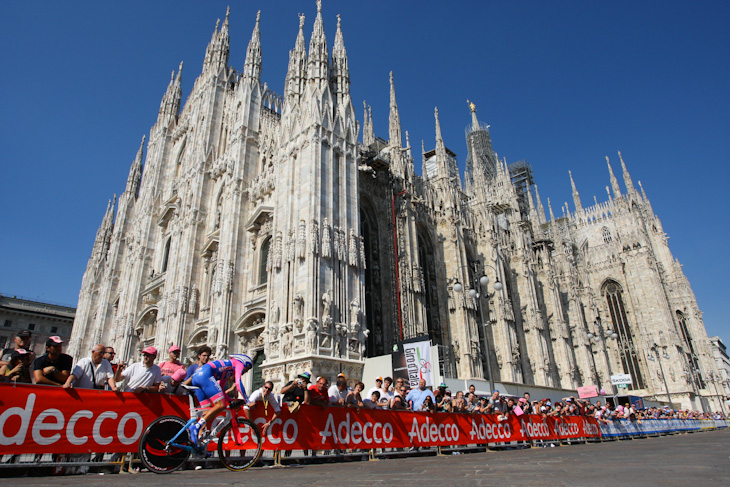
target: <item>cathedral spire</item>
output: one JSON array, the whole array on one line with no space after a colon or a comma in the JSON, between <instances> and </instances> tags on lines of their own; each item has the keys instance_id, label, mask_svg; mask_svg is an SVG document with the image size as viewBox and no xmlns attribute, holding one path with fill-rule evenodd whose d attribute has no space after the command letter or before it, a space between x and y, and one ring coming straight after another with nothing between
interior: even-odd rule
<instances>
[{"instance_id":1,"label":"cathedral spire","mask_svg":"<svg viewBox=\"0 0 730 487\"><path fill-rule=\"evenodd\" d=\"M621 163L624 181L627 192L631 196L635 191L631 178L623 159L620 151L618 151L618 155Z\"/></svg>"},{"instance_id":2,"label":"cathedral spire","mask_svg":"<svg viewBox=\"0 0 730 487\"><path fill-rule=\"evenodd\" d=\"M256 21L251 39L249 42L243 72L243 79L250 80L260 81L262 66L262 55L260 37L260 10L259 10L256 17Z\"/></svg>"},{"instance_id":3,"label":"cathedral spire","mask_svg":"<svg viewBox=\"0 0 730 487\"><path fill-rule=\"evenodd\" d=\"M548 206L549 210L550 220L553 224L555 221L555 219L552 207L550 198L548 196L547 201Z\"/></svg>"},{"instance_id":4,"label":"cathedral spire","mask_svg":"<svg viewBox=\"0 0 730 487\"><path fill-rule=\"evenodd\" d=\"M605 156L608 168L610 175L610 181L613 191L615 199L616 198L617 198L621 195L620 188L618 184L618 182L611 167L608 156Z\"/></svg>"},{"instance_id":5,"label":"cathedral spire","mask_svg":"<svg viewBox=\"0 0 730 487\"><path fill-rule=\"evenodd\" d=\"M163 96L158 114L158 122L165 126L173 119L176 119L179 111L181 100L181 78L183 63L181 62L179 66L179 70L176 77L174 69L171 73L171 78L165 93Z\"/></svg>"},{"instance_id":6,"label":"cathedral spire","mask_svg":"<svg viewBox=\"0 0 730 487\"><path fill-rule=\"evenodd\" d=\"M218 30L220 23L220 19L217 20L216 25L209 44L206 50L203 67L204 72L209 70L214 73L218 73L222 69L226 69L228 64L230 44L229 31L229 23L230 7L227 7L226 16L222 27Z\"/></svg>"},{"instance_id":7,"label":"cathedral spire","mask_svg":"<svg viewBox=\"0 0 730 487\"><path fill-rule=\"evenodd\" d=\"M527 189L528 205L529 217L533 227L534 231L539 231L540 221L539 216L534 204L534 202L530 188L528 185Z\"/></svg>"},{"instance_id":8,"label":"cathedral spire","mask_svg":"<svg viewBox=\"0 0 730 487\"><path fill-rule=\"evenodd\" d=\"M364 116L363 139L363 145L368 146L374 144L375 140L373 123L372 116L372 109L363 100Z\"/></svg>"},{"instance_id":9,"label":"cathedral spire","mask_svg":"<svg viewBox=\"0 0 730 487\"><path fill-rule=\"evenodd\" d=\"M425 181L429 179L427 170L426 161L426 156L425 143L423 139L422 140L422 161L421 172L423 180Z\"/></svg>"},{"instance_id":10,"label":"cathedral spire","mask_svg":"<svg viewBox=\"0 0 730 487\"><path fill-rule=\"evenodd\" d=\"M337 28L332 55L332 74L331 72L333 90L337 98L338 103L342 103L345 98L350 95L350 84L348 60L341 27L341 18L339 14L337 16Z\"/></svg>"},{"instance_id":11,"label":"cathedral spire","mask_svg":"<svg viewBox=\"0 0 730 487\"><path fill-rule=\"evenodd\" d=\"M401 127L395 92L393 72L391 71L389 76L390 84L390 101L389 124L389 146L398 148L402 147Z\"/></svg>"},{"instance_id":12,"label":"cathedral spire","mask_svg":"<svg viewBox=\"0 0 730 487\"><path fill-rule=\"evenodd\" d=\"M437 177L448 177L449 173L446 150L442 136L438 110L436 106L434 110L436 138L436 145L435 152L437 164Z\"/></svg>"},{"instance_id":13,"label":"cathedral spire","mask_svg":"<svg viewBox=\"0 0 730 487\"><path fill-rule=\"evenodd\" d=\"M541 200L537 184L535 184L535 189L537 204L537 211L538 219L540 224L546 222L546 217L544 207L541 201Z\"/></svg>"},{"instance_id":14,"label":"cathedral spire","mask_svg":"<svg viewBox=\"0 0 730 487\"><path fill-rule=\"evenodd\" d=\"M321 12L322 8L322 4L321 0L317 0L317 15L315 21L312 35L310 39L307 77L308 81L319 88L323 88L325 83L329 82L329 56L323 24L322 16Z\"/></svg>"},{"instance_id":15,"label":"cathedral spire","mask_svg":"<svg viewBox=\"0 0 730 487\"><path fill-rule=\"evenodd\" d=\"M572 173L569 169L569 174L572 190L572 194L574 203L576 210L576 212L581 212L582 210L582 205L580 200L580 196L577 189L574 181L572 175Z\"/></svg>"},{"instance_id":16,"label":"cathedral spire","mask_svg":"<svg viewBox=\"0 0 730 487\"><path fill-rule=\"evenodd\" d=\"M299 14L299 28L294 47L290 52L289 63L285 87L285 96L293 101L297 100L303 93L303 82L306 77L306 68L307 56L303 31L305 20L304 14Z\"/></svg>"},{"instance_id":17,"label":"cathedral spire","mask_svg":"<svg viewBox=\"0 0 730 487\"><path fill-rule=\"evenodd\" d=\"M480 130L480 128L476 113L476 107L474 103L468 100L467 101L467 105L468 104L470 109L472 121L472 130Z\"/></svg>"},{"instance_id":18,"label":"cathedral spire","mask_svg":"<svg viewBox=\"0 0 730 487\"><path fill-rule=\"evenodd\" d=\"M144 147L146 136L143 135L142 140L134 161L131 166L125 191L136 197L140 184L142 172L142 166Z\"/></svg>"}]
</instances>

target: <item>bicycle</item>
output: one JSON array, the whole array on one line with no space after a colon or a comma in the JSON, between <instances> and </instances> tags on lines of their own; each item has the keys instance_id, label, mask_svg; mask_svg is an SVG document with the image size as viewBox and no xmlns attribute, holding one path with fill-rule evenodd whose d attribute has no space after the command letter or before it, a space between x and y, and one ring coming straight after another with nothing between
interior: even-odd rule
<instances>
[{"instance_id":1,"label":"bicycle","mask_svg":"<svg viewBox=\"0 0 730 487\"><path fill-rule=\"evenodd\" d=\"M224 410L225 416L212 424L210 429L199 441L197 446L190 438L188 427L198 420L199 413L205 409L195 407L194 393L189 396L190 406L190 420L175 416L163 416L152 421L145 429L140 439L138 452L142 463L149 471L160 474L172 472L181 468L192 454L206 458L212 457L211 443L217 443L218 460L228 469L234 471L243 471L254 465L259 459L262 449L262 437L259 429L254 422L246 418L237 416L239 411L246 403L241 400L230 401ZM191 392L198 388L190 386L185 388Z\"/></svg>"}]
</instances>

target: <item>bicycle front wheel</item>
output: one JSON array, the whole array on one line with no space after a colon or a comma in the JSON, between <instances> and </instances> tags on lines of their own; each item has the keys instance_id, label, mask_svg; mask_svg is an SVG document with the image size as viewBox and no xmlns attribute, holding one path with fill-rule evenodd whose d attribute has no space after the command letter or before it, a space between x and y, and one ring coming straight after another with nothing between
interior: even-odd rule
<instances>
[{"instance_id":1,"label":"bicycle front wheel","mask_svg":"<svg viewBox=\"0 0 730 487\"><path fill-rule=\"evenodd\" d=\"M143 432L139 442L139 453L141 461L148 470L155 473L169 473L178 469L186 462L190 455L190 451L179 447L175 447L167 444L186 426L187 422L180 417L172 416L163 416L152 421ZM183 445L190 445L189 435L187 431L183 431L174 442Z\"/></svg>"},{"instance_id":2,"label":"bicycle front wheel","mask_svg":"<svg viewBox=\"0 0 730 487\"><path fill-rule=\"evenodd\" d=\"M218 440L218 453L221 463L230 470L235 471L242 471L248 469L256 463L262 451L262 437L259 428L250 420L243 418L238 418L238 428L234 427L232 423L227 424L220 432Z\"/></svg>"}]
</instances>

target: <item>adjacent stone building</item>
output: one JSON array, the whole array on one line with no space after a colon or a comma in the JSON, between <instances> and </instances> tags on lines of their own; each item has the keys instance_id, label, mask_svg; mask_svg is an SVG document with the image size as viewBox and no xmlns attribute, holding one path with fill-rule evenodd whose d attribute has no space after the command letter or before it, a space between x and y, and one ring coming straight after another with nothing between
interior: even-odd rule
<instances>
[{"instance_id":1,"label":"adjacent stone building","mask_svg":"<svg viewBox=\"0 0 730 487\"><path fill-rule=\"evenodd\" d=\"M72 327L74 322L75 308L57 304L47 303L20 297L0 295L0 348L14 348L14 338L22 331L31 331L31 337L30 348L39 356L45 353L45 343L47 338L51 336L58 336L67 344L72 334ZM63 346L65 351L67 345Z\"/></svg>"},{"instance_id":2,"label":"adjacent stone building","mask_svg":"<svg viewBox=\"0 0 730 487\"><path fill-rule=\"evenodd\" d=\"M114 345L124 358L133 357L142 346L179 344L190 358L201 344L210 344L219 358L238 351L255 355L259 373L280 385L306 369L315 375L359 377L365 357L385 354L401 339L427 334L438 349L444 376L521 383L572 389L589 383L611 391L610 374L631 373L633 394L667 400L659 368L647 355L654 344L671 358L663 364L673 401L699 410L701 396L710 397L705 375L716 368L698 305L679 263L673 258L661 224L640 184L636 188L620 155L623 189L607 157L609 181L607 200L584 207L572 178L574 206L544 207L527 162L508 164L494 152L487 124L479 122L474 104L464 114L471 117L463 182L455 154L444 145L436 109L434 148L421 147L419 162L400 123L393 74L390 78L390 114L387 140L376 137L370 108L365 103L362 124L357 120L350 89L348 60L339 17L330 55L319 4L307 50L302 16L290 56L282 97L261 81L262 52L258 15L241 73L229 66L229 16L215 28L192 92L181 109L181 67L171 78L145 148L144 137L119 200L109 201L83 280L70 352L76 353L99 341Z\"/></svg>"}]
</instances>

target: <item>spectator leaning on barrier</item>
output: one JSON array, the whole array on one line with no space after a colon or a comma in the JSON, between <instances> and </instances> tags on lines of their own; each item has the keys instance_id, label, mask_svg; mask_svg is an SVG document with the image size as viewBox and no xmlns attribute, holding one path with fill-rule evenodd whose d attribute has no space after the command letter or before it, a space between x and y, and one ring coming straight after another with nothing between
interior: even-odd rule
<instances>
[{"instance_id":1,"label":"spectator leaning on barrier","mask_svg":"<svg viewBox=\"0 0 730 487\"><path fill-rule=\"evenodd\" d=\"M280 410L280 406L276 398L273 394L273 381L266 381L263 386L255 391L249 396L248 401L245 408L248 413L249 408L255 406L257 402L261 402L264 406L264 413L265 417L268 417L268 408L270 404L273 409L274 413L271 419L264 424L262 430L262 436L265 436L269 427L279 416Z\"/></svg>"},{"instance_id":2,"label":"spectator leaning on barrier","mask_svg":"<svg viewBox=\"0 0 730 487\"><path fill-rule=\"evenodd\" d=\"M186 373L184 384L189 386L192 382L192 377L196 370L200 367L208 362L212 353L211 347L204 345L198 349L197 354L197 361L193 364L188 367Z\"/></svg>"},{"instance_id":3,"label":"spectator leaning on barrier","mask_svg":"<svg viewBox=\"0 0 730 487\"><path fill-rule=\"evenodd\" d=\"M117 387L113 371L111 365L107 360L103 358L105 347L100 344L93 346L91 353L91 357L85 357L79 360L71 373L63 385L64 388L103 389L107 384L112 391L117 391Z\"/></svg>"},{"instance_id":4,"label":"spectator leaning on barrier","mask_svg":"<svg viewBox=\"0 0 730 487\"><path fill-rule=\"evenodd\" d=\"M111 361L113 361L116 355L115 351L113 347L109 347L107 346L104 350L103 358L107 360L110 364L115 375L119 364L115 364Z\"/></svg>"},{"instance_id":5,"label":"spectator leaning on barrier","mask_svg":"<svg viewBox=\"0 0 730 487\"><path fill-rule=\"evenodd\" d=\"M21 348L12 350L9 362L0 366L0 382L27 383L32 383L30 372L30 359L31 355L26 349Z\"/></svg>"},{"instance_id":6,"label":"spectator leaning on barrier","mask_svg":"<svg viewBox=\"0 0 730 487\"><path fill-rule=\"evenodd\" d=\"M72 356L62 353L63 342L59 336L51 336L46 341L46 353L35 359L33 363L33 377L36 384L43 384L60 386L64 384L70 374L73 363Z\"/></svg>"},{"instance_id":7,"label":"spectator leaning on barrier","mask_svg":"<svg viewBox=\"0 0 730 487\"><path fill-rule=\"evenodd\" d=\"M182 395L188 395L188 390L183 387L182 383L185 379L186 372L184 368L180 368L170 376L162 375L159 390L167 394Z\"/></svg>"},{"instance_id":8,"label":"spectator leaning on barrier","mask_svg":"<svg viewBox=\"0 0 730 487\"><path fill-rule=\"evenodd\" d=\"M390 404L390 409L397 410L406 410L410 409L410 408L406 400L407 392L407 386L402 382L400 388L396 390Z\"/></svg>"},{"instance_id":9,"label":"spectator leaning on barrier","mask_svg":"<svg viewBox=\"0 0 730 487\"><path fill-rule=\"evenodd\" d=\"M406 397L406 402L410 403L410 408L414 411L421 411L421 406L427 397L430 397L432 402L435 404L435 399L434 395L432 391L426 388L426 383L425 379L420 379L418 388L411 390Z\"/></svg>"},{"instance_id":10,"label":"spectator leaning on barrier","mask_svg":"<svg viewBox=\"0 0 730 487\"><path fill-rule=\"evenodd\" d=\"M142 350L142 362L137 362L126 368L121 363L115 378L118 381L124 378L125 382L124 392L158 392L161 379L161 372L159 367L154 362L157 356L157 349L151 346Z\"/></svg>"},{"instance_id":11,"label":"spectator leaning on barrier","mask_svg":"<svg viewBox=\"0 0 730 487\"><path fill-rule=\"evenodd\" d=\"M29 353L29 359L32 364L36 357L34 352L30 348L30 344L32 335L30 331L26 330L22 330L14 337L14 347L3 349L0 355L0 366L7 364L11 361L13 351L22 349Z\"/></svg>"},{"instance_id":12,"label":"spectator leaning on barrier","mask_svg":"<svg viewBox=\"0 0 730 487\"><path fill-rule=\"evenodd\" d=\"M450 390L445 390L444 394L439 403L437 403L437 411L444 412L452 412L452 399Z\"/></svg>"},{"instance_id":13,"label":"spectator leaning on barrier","mask_svg":"<svg viewBox=\"0 0 730 487\"><path fill-rule=\"evenodd\" d=\"M382 376L378 376L375 380L375 386L371 387L368 391L367 393L367 397L370 398L371 397L373 392L375 391L379 391L381 396L382 396L383 392L383 382L384 380Z\"/></svg>"},{"instance_id":14,"label":"spectator leaning on barrier","mask_svg":"<svg viewBox=\"0 0 730 487\"><path fill-rule=\"evenodd\" d=\"M168 350L169 359L163 362L159 365L162 375L168 376L172 376L176 371L181 369L185 369L184 365L180 362L181 350L177 345L172 345Z\"/></svg>"},{"instance_id":15,"label":"spectator leaning on barrier","mask_svg":"<svg viewBox=\"0 0 730 487\"><path fill-rule=\"evenodd\" d=\"M349 392L346 399L346 406L351 407L366 407L362 399L361 394L364 388L364 383L360 381L355 384L355 389ZM378 391L372 391L375 392L380 392Z\"/></svg>"},{"instance_id":16,"label":"spectator leaning on barrier","mask_svg":"<svg viewBox=\"0 0 730 487\"><path fill-rule=\"evenodd\" d=\"M379 390L373 390L373 391L370 397L363 400L363 403L365 407L370 409L374 409L379 407L379 401L381 396Z\"/></svg>"},{"instance_id":17,"label":"spectator leaning on barrier","mask_svg":"<svg viewBox=\"0 0 730 487\"><path fill-rule=\"evenodd\" d=\"M352 390L347 386L347 380L344 374L340 373L337 377L336 383L330 387L328 392L330 404L342 406L346 405L347 394Z\"/></svg>"},{"instance_id":18,"label":"spectator leaning on barrier","mask_svg":"<svg viewBox=\"0 0 730 487\"><path fill-rule=\"evenodd\" d=\"M327 390L327 380L323 377L318 377L316 383L317 384L310 385L308 388L310 404L317 405L323 407L327 407L329 404L329 396Z\"/></svg>"},{"instance_id":19,"label":"spectator leaning on barrier","mask_svg":"<svg viewBox=\"0 0 730 487\"><path fill-rule=\"evenodd\" d=\"M311 374L308 372L303 372L302 374L298 375L296 379L288 382L282 389L283 399L292 413L296 412L302 404L309 404L309 393L307 388L311 378Z\"/></svg>"}]
</instances>

